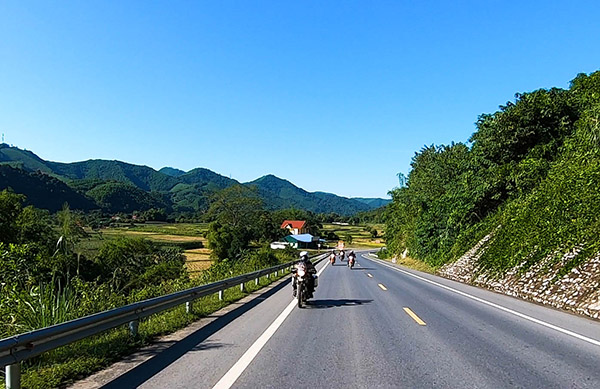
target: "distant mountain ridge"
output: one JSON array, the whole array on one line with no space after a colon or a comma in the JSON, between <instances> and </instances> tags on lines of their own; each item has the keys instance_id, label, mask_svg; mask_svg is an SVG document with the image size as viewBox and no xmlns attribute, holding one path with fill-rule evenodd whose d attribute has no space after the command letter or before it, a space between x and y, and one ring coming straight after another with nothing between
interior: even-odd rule
<instances>
[{"instance_id":1,"label":"distant mountain ridge","mask_svg":"<svg viewBox=\"0 0 600 389\"><path fill-rule=\"evenodd\" d=\"M322 192L308 192L296 186L288 181L269 174L247 183L245 185L258 187L259 194L263 199L268 208L274 209L289 208L295 208L307 210L317 213L326 213L351 214L372 209L369 205L353 199Z\"/></svg>"},{"instance_id":2,"label":"distant mountain ridge","mask_svg":"<svg viewBox=\"0 0 600 389\"><path fill-rule=\"evenodd\" d=\"M182 170L176 168L168 167L164 167L160 169L159 168L159 172L173 177L178 177L185 174L186 172Z\"/></svg>"},{"instance_id":3,"label":"distant mountain ridge","mask_svg":"<svg viewBox=\"0 0 600 389\"><path fill-rule=\"evenodd\" d=\"M60 195L78 199L75 208L87 210L94 207L113 212L128 212L159 207L178 212L191 212L205 209L212 194L227 187L241 183L236 180L221 175L205 168L196 168L187 172L171 167L164 167L158 171L148 166L130 164L122 161L93 159L85 161L66 163L45 161L32 152L4 144L0 144L0 166L9 165L13 170L5 170L5 174L1 177L0 188L11 187L16 191L20 187L28 197L38 199L46 184L40 183L38 192L35 185L22 186L18 181L32 181L31 174L35 174L38 180L46 176L55 180L52 185L65 184ZM348 215L376 208L390 201L383 199L353 199L322 192L308 192L286 180L270 174L241 185L255 186L267 209L297 208L319 213L337 213L341 215ZM59 196L50 190L44 197ZM55 209L55 204L51 207L39 206L43 208ZM48 203L37 200L41 205Z\"/></svg>"}]
</instances>

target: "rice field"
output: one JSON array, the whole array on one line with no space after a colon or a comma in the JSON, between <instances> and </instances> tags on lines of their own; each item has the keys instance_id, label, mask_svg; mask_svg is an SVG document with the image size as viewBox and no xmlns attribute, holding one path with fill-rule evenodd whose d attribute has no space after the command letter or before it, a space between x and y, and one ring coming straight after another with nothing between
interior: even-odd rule
<instances>
[{"instance_id":1,"label":"rice field","mask_svg":"<svg viewBox=\"0 0 600 389\"><path fill-rule=\"evenodd\" d=\"M184 250L184 255L186 258L186 265L187 269L191 276L196 276L202 271L207 269L211 266L212 262L210 258L211 249L204 248L199 249Z\"/></svg>"},{"instance_id":2,"label":"rice field","mask_svg":"<svg viewBox=\"0 0 600 389\"><path fill-rule=\"evenodd\" d=\"M322 232L324 236L328 232L334 232L341 240L345 241L346 247L359 248L379 248L385 246L385 242L382 236L383 234L383 224L357 225L323 224ZM379 234L374 239L371 234L371 228L375 228ZM329 246L334 245L338 242L329 242ZM351 240L351 244L348 240L349 236Z\"/></svg>"},{"instance_id":3,"label":"rice field","mask_svg":"<svg viewBox=\"0 0 600 389\"><path fill-rule=\"evenodd\" d=\"M204 270L210 267L212 263L210 257L211 251L207 247L207 241L202 234L207 230L207 225L202 223L180 223L172 224L162 223L160 224L141 224L133 226L108 228L102 230L102 234L105 239L113 239L120 236L129 237L135 237L147 239L163 244L168 243L182 247L189 246L193 247L194 243L199 243L203 248L184 249L183 253L186 259L186 266L191 276L197 276Z\"/></svg>"}]
</instances>

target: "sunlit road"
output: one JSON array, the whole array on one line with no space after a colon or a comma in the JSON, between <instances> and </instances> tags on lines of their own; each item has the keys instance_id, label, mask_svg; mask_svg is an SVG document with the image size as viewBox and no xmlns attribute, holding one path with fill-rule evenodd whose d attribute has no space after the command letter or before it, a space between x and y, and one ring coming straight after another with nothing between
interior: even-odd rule
<instances>
[{"instance_id":1,"label":"sunlit road","mask_svg":"<svg viewBox=\"0 0 600 389\"><path fill-rule=\"evenodd\" d=\"M447 387L492 388L515 387L540 388L600 388L600 323L421 273L399 271L391 265L359 256L354 271L337 262L337 267L322 263L317 268L325 266L314 300L304 309L289 306L292 299L289 281L247 306L243 306L205 328L112 382L108 387L178 388L212 388L219 382L219 387L249 388L316 387L347 388Z\"/></svg>"}]
</instances>

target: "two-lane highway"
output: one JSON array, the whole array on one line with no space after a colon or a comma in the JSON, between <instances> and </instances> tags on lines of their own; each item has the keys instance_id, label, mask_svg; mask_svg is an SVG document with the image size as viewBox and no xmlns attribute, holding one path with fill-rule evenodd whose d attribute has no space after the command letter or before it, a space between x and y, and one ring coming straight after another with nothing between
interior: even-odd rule
<instances>
[{"instance_id":1,"label":"two-lane highway","mask_svg":"<svg viewBox=\"0 0 600 389\"><path fill-rule=\"evenodd\" d=\"M252 308L235 314L235 320L224 318L222 323L184 340L185 346L174 346L108 385L113 387L176 388L210 388L215 386L240 388L321 387L370 387L448 387L502 388L507 387L549 388L600 388L600 323L421 273L399 269L391 265L359 255L356 266L352 271L338 260L335 267L321 262L319 286L310 305L302 309L293 306L289 282L269 292L268 296L254 302Z\"/></svg>"}]
</instances>

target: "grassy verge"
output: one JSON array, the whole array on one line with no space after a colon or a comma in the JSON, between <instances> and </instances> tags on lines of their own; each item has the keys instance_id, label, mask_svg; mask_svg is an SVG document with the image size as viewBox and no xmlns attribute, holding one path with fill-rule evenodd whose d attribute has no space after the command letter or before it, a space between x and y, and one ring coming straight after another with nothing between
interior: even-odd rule
<instances>
[{"instance_id":1,"label":"grassy verge","mask_svg":"<svg viewBox=\"0 0 600 389\"><path fill-rule=\"evenodd\" d=\"M435 268L422 261L408 257L404 258L397 258L395 264L403 266L411 269L428 273L435 274ZM392 263L392 258L379 258L385 261Z\"/></svg>"},{"instance_id":2,"label":"grassy verge","mask_svg":"<svg viewBox=\"0 0 600 389\"><path fill-rule=\"evenodd\" d=\"M183 305L145 319L140 322L138 338L132 338L125 325L44 354L24 363L23 370L22 384L23 388L52 388L61 387L99 371L125 356L150 343L158 337L173 332L234 302L284 276L276 277L261 277L257 286L254 281L246 283L246 293L241 292L239 287L232 287L224 292L224 301L219 301L217 295L206 296L195 301L193 313L186 313ZM4 389L4 381L0 385Z\"/></svg>"}]
</instances>

